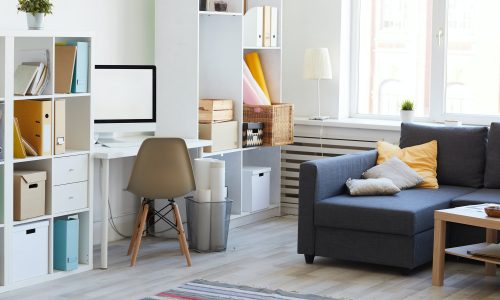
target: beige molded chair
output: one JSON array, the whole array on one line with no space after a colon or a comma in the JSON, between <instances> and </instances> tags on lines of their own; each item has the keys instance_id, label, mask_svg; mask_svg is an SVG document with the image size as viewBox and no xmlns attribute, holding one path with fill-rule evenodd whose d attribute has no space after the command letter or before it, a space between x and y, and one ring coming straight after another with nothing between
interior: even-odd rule
<instances>
[{"instance_id":1,"label":"beige molded chair","mask_svg":"<svg viewBox=\"0 0 500 300\"><path fill-rule=\"evenodd\" d=\"M137 156L127 190L142 198L142 205L137 217L136 226L131 239L127 255L132 253L131 266L135 265L143 234L150 210L151 219L156 217L156 221L153 220L153 224L160 220L164 221L177 231L181 251L186 258L187 265L191 267L191 260L184 230L179 210L173 198L184 196L195 189L195 182L191 162L184 139L174 138L151 138L144 141L141 146ZM159 211L154 210L153 199L167 199L169 204ZM174 218L174 223L166 217L171 212L173 212Z\"/></svg>"}]
</instances>

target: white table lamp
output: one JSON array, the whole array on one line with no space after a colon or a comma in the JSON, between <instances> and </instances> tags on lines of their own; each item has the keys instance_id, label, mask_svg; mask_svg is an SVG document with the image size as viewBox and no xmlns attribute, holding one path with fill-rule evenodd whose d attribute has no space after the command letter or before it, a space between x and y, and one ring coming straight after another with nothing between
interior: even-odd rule
<instances>
[{"instance_id":1,"label":"white table lamp","mask_svg":"<svg viewBox=\"0 0 500 300\"><path fill-rule=\"evenodd\" d=\"M304 70L303 75L304 79L311 80L317 80L317 89L318 111L318 115L310 118L310 119L315 120L324 120L330 118L327 116L321 116L320 84L320 80L328 79L332 79L332 72L330 59L329 52L327 48L309 48L311 49L306 49L304 59Z\"/></svg>"}]
</instances>

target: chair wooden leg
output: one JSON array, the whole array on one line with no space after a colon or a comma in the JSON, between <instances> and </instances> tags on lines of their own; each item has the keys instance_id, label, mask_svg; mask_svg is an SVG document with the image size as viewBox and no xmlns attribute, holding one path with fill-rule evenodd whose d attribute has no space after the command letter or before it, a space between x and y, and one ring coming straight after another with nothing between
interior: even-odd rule
<instances>
[{"instance_id":1,"label":"chair wooden leg","mask_svg":"<svg viewBox=\"0 0 500 300\"><path fill-rule=\"evenodd\" d=\"M187 242L184 230L182 221L178 207L176 203L172 203L173 207L178 234L179 244L180 244L181 252L185 255L187 264L188 267L192 266L191 265L191 259Z\"/></svg>"},{"instance_id":2,"label":"chair wooden leg","mask_svg":"<svg viewBox=\"0 0 500 300\"><path fill-rule=\"evenodd\" d=\"M135 266L139 250L141 243L142 238L142 234L144 231L145 223L147 219L149 208L149 204L145 203L147 204L143 204L142 215L141 213L140 221L140 225L138 229L137 239L134 243L133 252L131 260L131 266Z\"/></svg>"},{"instance_id":3,"label":"chair wooden leg","mask_svg":"<svg viewBox=\"0 0 500 300\"><path fill-rule=\"evenodd\" d=\"M137 239L137 236L139 232L140 222L144 204L142 203L141 203L136 219L135 226L134 230L132 234L129 246L127 253L127 256L130 256L134 247L135 243Z\"/></svg>"}]
</instances>

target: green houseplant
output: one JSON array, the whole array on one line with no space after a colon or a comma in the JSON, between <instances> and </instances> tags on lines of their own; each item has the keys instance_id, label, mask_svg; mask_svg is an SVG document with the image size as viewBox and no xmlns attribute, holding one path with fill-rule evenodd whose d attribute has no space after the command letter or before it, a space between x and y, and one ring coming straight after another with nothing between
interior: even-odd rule
<instances>
[{"instance_id":1,"label":"green houseplant","mask_svg":"<svg viewBox=\"0 0 500 300\"><path fill-rule=\"evenodd\" d=\"M38 30L43 29L43 24L45 15L52 14L52 9L53 5L50 0L18 0L18 4L17 8L18 10L26 13L27 18L28 28L32 30Z\"/></svg>"},{"instance_id":2,"label":"green houseplant","mask_svg":"<svg viewBox=\"0 0 500 300\"><path fill-rule=\"evenodd\" d=\"M409 99L405 99L401 104L401 109L400 114L402 123L403 122L412 122L414 118L414 103L413 101Z\"/></svg>"}]
</instances>

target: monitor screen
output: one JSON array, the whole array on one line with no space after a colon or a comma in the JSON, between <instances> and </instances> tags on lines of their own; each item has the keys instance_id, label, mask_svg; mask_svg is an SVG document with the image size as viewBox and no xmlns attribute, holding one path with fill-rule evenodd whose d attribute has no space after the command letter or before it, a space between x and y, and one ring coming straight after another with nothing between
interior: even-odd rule
<instances>
[{"instance_id":1,"label":"monitor screen","mask_svg":"<svg viewBox=\"0 0 500 300\"><path fill-rule=\"evenodd\" d=\"M95 123L144 123L156 121L156 66L136 66L114 65L96 65L93 77L92 90L94 102L94 117Z\"/></svg>"}]
</instances>

